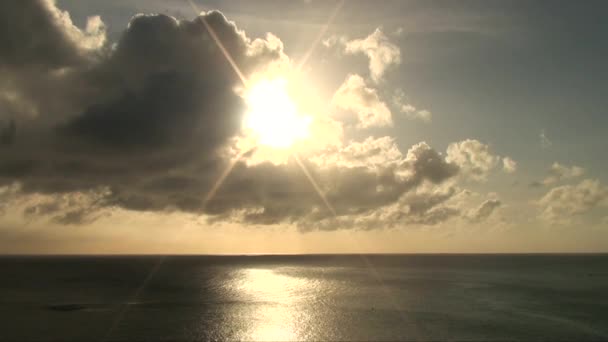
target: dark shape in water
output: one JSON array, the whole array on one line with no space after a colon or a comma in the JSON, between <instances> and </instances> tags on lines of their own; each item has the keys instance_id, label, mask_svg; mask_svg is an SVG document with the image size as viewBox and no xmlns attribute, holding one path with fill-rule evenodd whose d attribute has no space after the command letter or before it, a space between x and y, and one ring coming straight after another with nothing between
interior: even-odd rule
<instances>
[{"instance_id":1,"label":"dark shape in water","mask_svg":"<svg viewBox=\"0 0 608 342\"><path fill-rule=\"evenodd\" d=\"M56 304L52 305L48 305L47 307L49 310L56 311L68 312L73 311L77 311L81 310L86 309L86 306L78 304Z\"/></svg>"}]
</instances>

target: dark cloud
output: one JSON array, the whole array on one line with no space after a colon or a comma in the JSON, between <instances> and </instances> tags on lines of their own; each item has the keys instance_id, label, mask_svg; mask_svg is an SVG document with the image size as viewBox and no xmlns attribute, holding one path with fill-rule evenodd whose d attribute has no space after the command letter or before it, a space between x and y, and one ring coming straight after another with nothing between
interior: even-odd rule
<instances>
[{"instance_id":1,"label":"dark cloud","mask_svg":"<svg viewBox=\"0 0 608 342\"><path fill-rule=\"evenodd\" d=\"M99 46L101 21L93 21L93 29L84 32L73 26L70 20L49 1L25 1L1 4L2 35L12 34L10 42L0 48L0 62L11 81L0 81L0 90L9 90L11 96L0 99L0 109L7 108L15 119L0 127L0 142L5 146L0 164L0 185L19 182L23 193L38 193L54 196L72 194L68 202L34 204L25 209L25 215L47 216L61 224L81 224L95 219L99 210L116 207L132 210L159 211L175 210L209 214L214 220L230 220L260 224L291 222L305 225L331 218L333 214L324 204L294 159L280 166L267 162L252 165L240 160L212 200L206 203L205 197L221 174L231 163L226 151L240 133L244 103L234 90L242 84L201 21L206 19L245 76L269 63L286 61L280 40L270 35L263 39L251 40L218 11L205 13L191 21L160 15L139 15L134 17L114 47ZM403 157L391 139L366 141L357 147L334 152L334 157L344 162L325 165L303 160L340 218L365 215L398 202L405 194L423 184L440 184L458 173L459 168L425 143L416 144ZM450 197L451 193L424 203L411 204L410 211L428 214L420 223L433 224L454 214L454 210L435 206ZM32 28L15 20L31 12ZM15 139L17 125L20 139ZM21 46L13 41L27 42Z\"/></svg>"},{"instance_id":2,"label":"dark cloud","mask_svg":"<svg viewBox=\"0 0 608 342\"><path fill-rule=\"evenodd\" d=\"M16 135L17 127L16 129L16 124L14 120L9 120L4 126L0 126L0 146L5 145L10 145L14 142Z\"/></svg>"},{"instance_id":3,"label":"dark cloud","mask_svg":"<svg viewBox=\"0 0 608 342\"><path fill-rule=\"evenodd\" d=\"M51 201L47 202L31 205L26 207L23 212L24 216L42 216L51 214L56 212L60 210L60 203L57 201Z\"/></svg>"},{"instance_id":4,"label":"dark cloud","mask_svg":"<svg viewBox=\"0 0 608 342\"><path fill-rule=\"evenodd\" d=\"M423 177L435 184L438 184L451 177L455 176L460 170L456 164L447 162L445 158L425 143L420 143L413 146L408 153L408 157L417 177Z\"/></svg>"},{"instance_id":5,"label":"dark cloud","mask_svg":"<svg viewBox=\"0 0 608 342\"><path fill-rule=\"evenodd\" d=\"M62 14L53 4L50 0L24 0L22 1L1 1L0 6L0 40L2 44L0 51L0 64L16 67L21 67L27 65L37 65L43 67L64 67L82 62L82 56L76 44L70 37L70 33L66 28L66 22Z\"/></svg>"},{"instance_id":6,"label":"dark cloud","mask_svg":"<svg viewBox=\"0 0 608 342\"><path fill-rule=\"evenodd\" d=\"M55 63L49 63L47 69L38 69L39 75L35 81L28 69L13 67L10 71L15 79L26 80L10 88L17 98L37 109L35 115L19 113L24 141L13 148L0 164L0 173L8 183L16 178L23 182L25 191L56 192L88 189L100 186L109 186L119 194L126 185L131 187L175 168L190 167L204 167L207 172L214 173L225 164L218 151L238 134L243 109L241 98L232 90L240 82L198 18L193 21L180 21L164 15L135 16L113 50L83 66L76 66L58 72ZM281 46L251 41L219 12L211 12L204 15L244 72L282 56ZM48 2L28 2L25 7L4 5L7 11L41 11L54 20L53 27L61 27L62 18L54 14L59 11ZM56 41L34 30L15 31L25 40L34 38L55 46ZM12 141L15 122L2 131L2 141ZM35 51L16 52L10 45L2 48L3 54L30 53ZM46 58L44 52L36 51L38 58Z\"/></svg>"}]
</instances>

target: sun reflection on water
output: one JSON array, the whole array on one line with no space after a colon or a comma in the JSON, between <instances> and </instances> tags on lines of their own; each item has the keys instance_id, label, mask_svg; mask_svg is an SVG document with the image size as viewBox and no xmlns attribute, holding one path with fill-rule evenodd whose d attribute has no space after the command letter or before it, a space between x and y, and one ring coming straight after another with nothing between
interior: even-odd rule
<instances>
[{"instance_id":1,"label":"sun reflection on water","mask_svg":"<svg viewBox=\"0 0 608 342\"><path fill-rule=\"evenodd\" d=\"M306 292L315 285L306 279L288 276L269 269L245 269L237 285L237 289L241 295L248 297L257 303L250 319L248 328L240 339L244 340L267 341L287 341L302 340L302 329L305 325L305 318L299 308L306 296Z\"/></svg>"}]
</instances>

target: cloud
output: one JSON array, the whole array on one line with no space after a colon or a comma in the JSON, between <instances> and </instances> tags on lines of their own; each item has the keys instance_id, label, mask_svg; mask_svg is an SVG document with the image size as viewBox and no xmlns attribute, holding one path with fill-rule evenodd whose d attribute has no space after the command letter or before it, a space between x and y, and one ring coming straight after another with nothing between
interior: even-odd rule
<instances>
[{"instance_id":1,"label":"cloud","mask_svg":"<svg viewBox=\"0 0 608 342\"><path fill-rule=\"evenodd\" d=\"M608 206L608 187L604 186L597 180L586 179L575 185L563 185L550 189L537 203L541 211L540 217L545 220L552 223L566 223L571 222L574 217L588 212L593 209L599 206Z\"/></svg>"},{"instance_id":2,"label":"cloud","mask_svg":"<svg viewBox=\"0 0 608 342\"><path fill-rule=\"evenodd\" d=\"M541 148L546 149L551 147L552 146L552 142L548 137L546 134L545 129L542 129L539 136L540 140L540 144Z\"/></svg>"},{"instance_id":3,"label":"cloud","mask_svg":"<svg viewBox=\"0 0 608 342\"><path fill-rule=\"evenodd\" d=\"M512 159L509 157L505 157L502 159L503 165L503 170L507 173L514 173L517 169L517 162Z\"/></svg>"},{"instance_id":4,"label":"cloud","mask_svg":"<svg viewBox=\"0 0 608 342\"><path fill-rule=\"evenodd\" d=\"M6 145L10 145L14 142L16 135L16 126L15 121L11 119L7 121L5 125L0 125L0 146Z\"/></svg>"},{"instance_id":5,"label":"cloud","mask_svg":"<svg viewBox=\"0 0 608 342\"><path fill-rule=\"evenodd\" d=\"M348 42L348 38L345 36L341 36L333 35L323 40L322 43L326 48L338 47L343 48L346 44Z\"/></svg>"},{"instance_id":6,"label":"cloud","mask_svg":"<svg viewBox=\"0 0 608 342\"><path fill-rule=\"evenodd\" d=\"M329 153L324 153L313 156L309 159L316 164L323 167L339 166L346 167L358 167L377 168L392 164L399 164L403 156L393 137L386 136L378 138L370 137L361 142L353 141L347 145L333 150L326 151Z\"/></svg>"},{"instance_id":7,"label":"cloud","mask_svg":"<svg viewBox=\"0 0 608 342\"><path fill-rule=\"evenodd\" d=\"M361 217L372 216L397 203L403 195L427 183L438 185L455 176L459 170L457 166L446 162L442 156L425 143L420 143L410 148L405 156L393 149L394 143L389 139L380 139L376 140L369 139L353 147L348 146L338 151L331 152L339 155L333 157L338 163L315 164L315 159L311 162L304 162L312 177L317 180L319 187L343 223ZM209 203L209 209L217 215L231 215L242 222L259 224L296 223L304 230L323 226L323 222L334 219L333 214L323 204L305 176L295 162L282 166L277 166L266 163L247 168L238 164L232 175L227 179L222 192ZM333 230L343 227L334 222ZM331 156L326 155L318 158L322 160Z\"/></svg>"},{"instance_id":8,"label":"cloud","mask_svg":"<svg viewBox=\"0 0 608 342\"><path fill-rule=\"evenodd\" d=\"M23 107L14 106L13 119L1 130L3 145L13 142L0 159L0 184L21 183L24 192L61 193L89 190L102 186L110 188L111 196L106 203L141 209L160 209L170 206L189 209L200 195L179 193L183 187L189 185L206 189L220 170L229 162L221 153L240 132L243 102L233 89L241 83L202 23L203 18L213 27L229 52L244 72L249 73L259 67L285 60L281 45L272 38L251 40L219 12L209 12L191 21L182 21L163 15L139 15L133 18L113 49L97 49L93 59L81 59L80 46L73 38L73 26L66 27L69 17L54 7L51 2L33 1L22 7L3 4L2 16L20 16L23 10L42 20L39 30L50 32L38 35L38 26L1 32L14 32L18 41L36 40L36 44L3 46L0 59L12 82L0 82L16 98L37 110L35 115L18 111ZM170 177L184 181L173 183L172 191L157 191L154 196L147 196L153 184L166 177L169 170ZM89 31L100 31L100 22L89 21ZM200 167L200 176L190 173ZM19 137L15 133L15 126L19 128Z\"/></svg>"},{"instance_id":9,"label":"cloud","mask_svg":"<svg viewBox=\"0 0 608 342\"><path fill-rule=\"evenodd\" d=\"M453 187L444 188L442 187L429 187L427 186L411 194L406 195L400 203L403 209L400 213L401 220L410 224L435 225L446 221L461 214L461 208L446 204L457 195L457 190Z\"/></svg>"},{"instance_id":10,"label":"cloud","mask_svg":"<svg viewBox=\"0 0 608 342\"><path fill-rule=\"evenodd\" d=\"M547 177L541 183L545 185L550 185L558 182L562 180L565 180L582 176L585 172L584 168L577 166L566 166L556 162L550 167Z\"/></svg>"},{"instance_id":11,"label":"cloud","mask_svg":"<svg viewBox=\"0 0 608 342\"><path fill-rule=\"evenodd\" d=\"M408 119L415 120L420 120L427 123L431 122L432 116L430 111L424 109L420 110L408 103L405 103L405 95L402 89L397 89L393 98L393 103L401 113L405 114Z\"/></svg>"},{"instance_id":12,"label":"cloud","mask_svg":"<svg viewBox=\"0 0 608 342\"><path fill-rule=\"evenodd\" d=\"M0 3L0 41L4 42L0 53L0 64L15 67L34 65L41 67L63 67L83 63L90 57L90 51L101 47L105 41L105 26L99 17L90 17L86 29L83 31L74 26L68 13L57 8L52 0L28 0L26 1L11 1Z\"/></svg>"},{"instance_id":13,"label":"cloud","mask_svg":"<svg viewBox=\"0 0 608 342\"><path fill-rule=\"evenodd\" d=\"M482 203L476 208L469 213L468 218L473 222L481 222L485 220L498 208L502 205L501 201L497 199L488 199Z\"/></svg>"},{"instance_id":14,"label":"cloud","mask_svg":"<svg viewBox=\"0 0 608 342\"><path fill-rule=\"evenodd\" d=\"M0 189L19 187L7 195L15 200L24 216L60 224L86 224L114 210L167 212L176 211L204 215L211 220L264 224L292 223L302 226L315 227L329 220L356 221L368 217L382 217L383 212L393 206L413 206L411 216L405 208L401 212L420 222L435 223L453 213L449 209L433 205L421 211L423 199L401 203L403 196L425 186L440 186L458 174L460 169L423 141L402 153L392 137L373 138L330 145L320 155L302 155L302 161L337 214L337 219L326 207L297 162L292 158L282 165L264 161L249 163L250 153L235 163L233 150L242 133L243 100L236 89L243 85L202 23L203 19L212 27L230 55L245 75L289 62L280 39L270 34L262 39L251 39L219 11L206 12L192 20L180 20L164 15L135 15L112 49L105 45L104 26L100 18L92 17L83 31L75 27L67 14L48 1L30 1L24 7L2 4L4 19L21 18L23 10L37 19L30 30L20 21L7 21L14 26L12 41L31 42L23 45L7 44L0 53L0 63L7 76L0 81L0 108L10 108L9 120L3 118L0 129L3 156L0 160ZM383 126L392 124L391 113L374 90L359 75L350 75L334 97L334 104L357 115L360 127ZM377 61L390 64L381 52L374 52L362 41L350 47L373 55L373 69L378 73ZM204 199L219 177L233 163L233 171L210 201ZM426 203L439 203L443 195L434 193ZM377 33L379 50L388 46Z\"/></svg>"},{"instance_id":15,"label":"cloud","mask_svg":"<svg viewBox=\"0 0 608 342\"><path fill-rule=\"evenodd\" d=\"M96 190L71 192L71 193L48 195L33 195L21 194L21 201L24 205L23 212L23 216L27 219L50 219L50 222L65 225L79 225L93 222L105 214L103 210L106 207L104 202L110 194L107 188L94 189Z\"/></svg>"},{"instance_id":16,"label":"cloud","mask_svg":"<svg viewBox=\"0 0 608 342\"><path fill-rule=\"evenodd\" d=\"M323 230L333 230L337 227L344 226L367 230L383 228L398 228L420 226L432 226L444 223L452 219L458 218L462 214L462 210L456 206L447 203L461 194L453 188L436 187L431 184L427 184L402 197L399 201L378 210L367 212L362 215L350 216L329 217L312 223L300 223L299 228L305 231L314 229Z\"/></svg>"},{"instance_id":17,"label":"cloud","mask_svg":"<svg viewBox=\"0 0 608 342\"><path fill-rule=\"evenodd\" d=\"M406 164L412 165L416 175L425 175L426 178L433 183L438 184L449 178L454 176L460 172L460 168L457 164L450 161L437 152L424 142L420 142L409 149L406 158Z\"/></svg>"},{"instance_id":18,"label":"cloud","mask_svg":"<svg viewBox=\"0 0 608 342\"><path fill-rule=\"evenodd\" d=\"M361 128L392 126L392 114L387 106L380 98L376 89L369 87L361 76L354 74L350 74L332 97L331 103L337 108L354 113L357 117L358 121L357 126Z\"/></svg>"},{"instance_id":19,"label":"cloud","mask_svg":"<svg viewBox=\"0 0 608 342\"><path fill-rule=\"evenodd\" d=\"M554 162L551 166L547 172L547 176L541 181L534 181L530 183L530 187L539 188L539 187L548 186L552 185L561 181L567 180L580 177L585 174L585 169L581 167L575 165L571 166L564 165L557 162Z\"/></svg>"},{"instance_id":20,"label":"cloud","mask_svg":"<svg viewBox=\"0 0 608 342\"><path fill-rule=\"evenodd\" d=\"M471 139L449 145L446 156L424 142L400 149L394 137L361 137L343 142L343 136L313 153L301 153L301 161L336 214L327 207L294 157L286 158L284 164L256 159L256 152L245 154L239 162L234 160L242 130L243 100L238 90L243 85L201 22L207 20L245 76L289 62L280 39L270 34L254 40L218 11L206 12L191 20L181 20L165 15L136 15L111 48L105 41L105 26L99 17L91 17L83 30L74 26L68 16L49 1L31 1L23 8L3 3L1 16L9 18L23 9L39 20L30 31L19 22L14 22L15 41L34 42L22 46L6 45L0 52L0 64L6 75L0 82L0 110L10 115L0 121L0 211L8 212L8 201L27 219L65 225L85 225L116 211L180 212L200 215L210 222L232 222L257 225L292 224L303 230L320 229L405 227L411 225L436 225L455 219L483 221L501 204L488 200L474 210L462 203L468 191L456 186L457 175L483 180L502 158L491 154L487 145ZM392 113L381 99L376 85L371 87L361 75L349 75L333 96L334 108L353 113L358 128L392 126ZM342 42L347 53L368 55L372 79L378 83L389 68L400 63L400 51L378 30L364 39ZM431 112L409 106L401 95L398 110L410 118L431 121ZM223 172L233 164L233 170L209 202L205 198ZM502 160L505 171L516 164L507 156ZM332 132L342 132L342 122L330 121L340 127ZM36 40L29 35L41 31Z\"/></svg>"},{"instance_id":21,"label":"cloud","mask_svg":"<svg viewBox=\"0 0 608 342\"><path fill-rule=\"evenodd\" d=\"M499 156L493 155L490 151L489 146L473 139L468 139L460 142L450 144L447 149L447 160L460 166L464 175L474 180L482 181L486 180L489 172L496 167L500 160Z\"/></svg>"},{"instance_id":22,"label":"cloud","mask_svg":"<svg viewBox=\"0 0 608 342\"><path fill-rule=\"evenodd\" d=\"M4 214L11 203L19 192L20 190L18 184L12 184L8 185L0 186L0 215Z\"/></svg>"},{"instance_id":23,"label":"cloud","mask_svg":"<svg viewBox=\"0 0 608 342\"><path fill-rule=\"evenodd\" d=\"M369 59L369 68L372 80L373 80L377 83L381 81L387 69L392 66L399 65L401 62L401 55L399 47L389 41L380 28L377 28L375 31L365 38L346 41L344 47L344 51L348 54L365 54Z\"/></svg>"}]
</instances>

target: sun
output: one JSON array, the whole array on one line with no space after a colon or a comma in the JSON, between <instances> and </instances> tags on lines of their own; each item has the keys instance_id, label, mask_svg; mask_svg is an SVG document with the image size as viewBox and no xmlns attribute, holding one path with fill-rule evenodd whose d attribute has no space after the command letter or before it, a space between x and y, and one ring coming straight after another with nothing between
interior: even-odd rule
<instances>
[{"instance_id":1,"label":"sun","mask_svg":"<svg viewBox=\"0 0 608 342\"><path fill-rule=\"evenodd\" d=\"M260 144L279 149L286 149L291 147L299 140L303 140L309 137L309 128L311 121L311 117L299 114L295 104L289 95L287 87L287 81L282 78L265 79L256 83L248 89L245 95L245 100L248 106L248 110L244 120L244 127L253 134Z\"/></svg>"}]
</instances>

